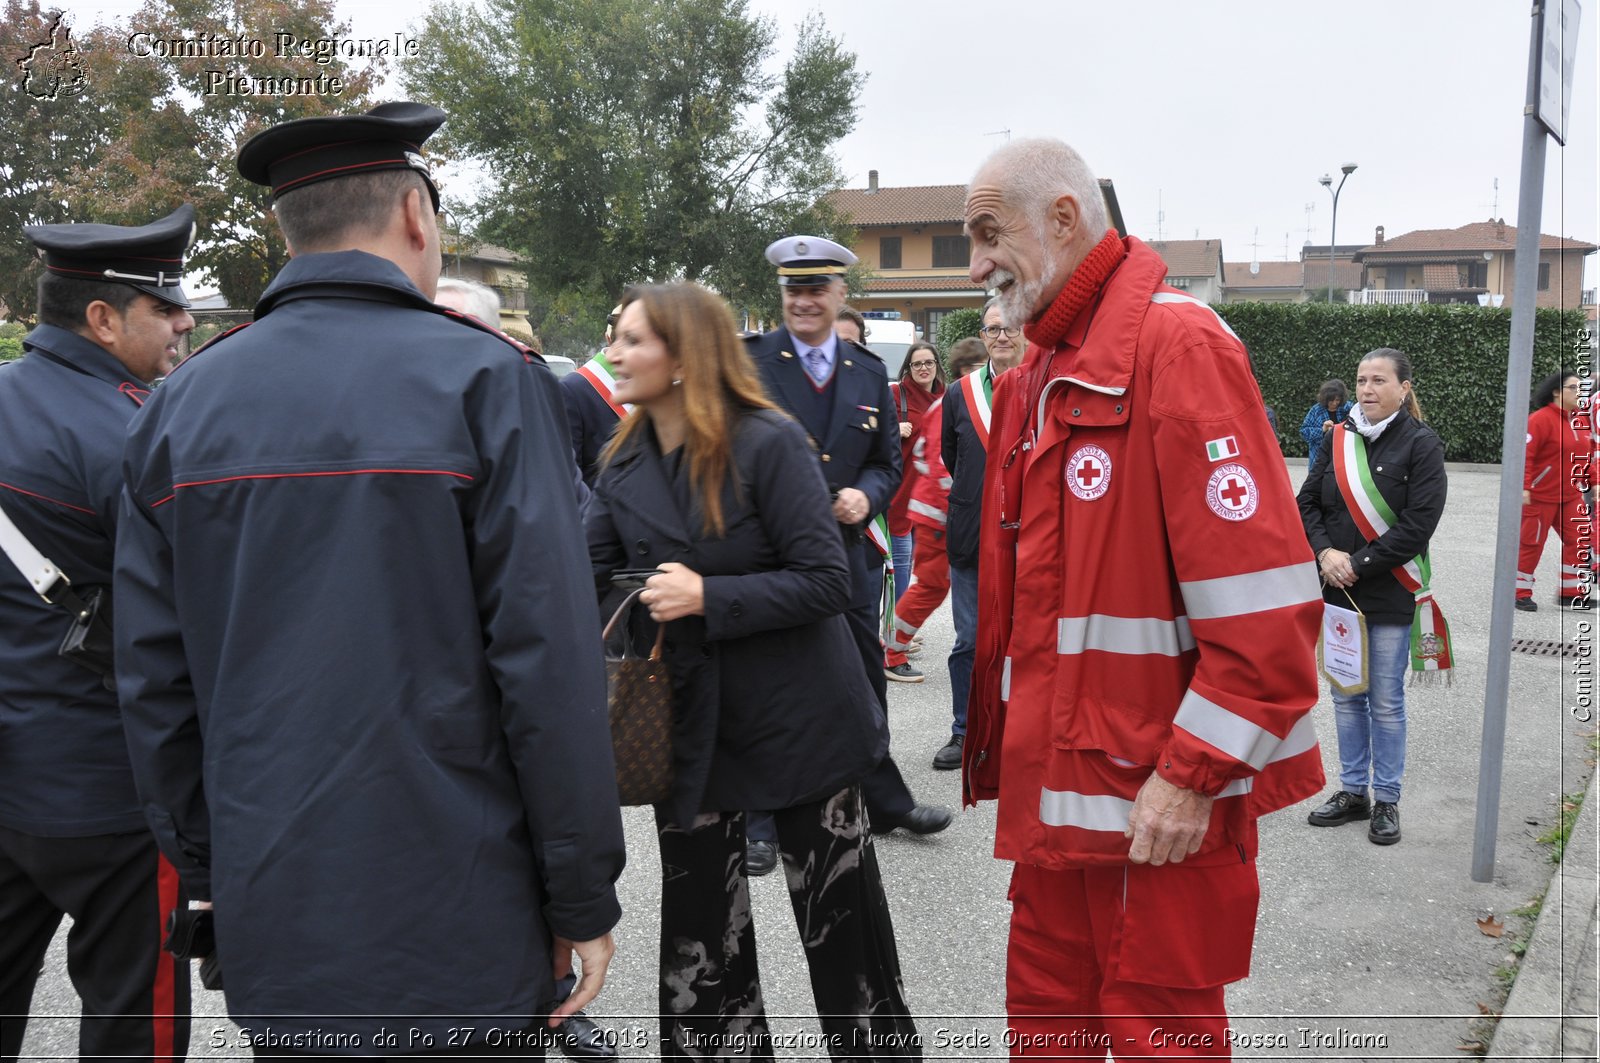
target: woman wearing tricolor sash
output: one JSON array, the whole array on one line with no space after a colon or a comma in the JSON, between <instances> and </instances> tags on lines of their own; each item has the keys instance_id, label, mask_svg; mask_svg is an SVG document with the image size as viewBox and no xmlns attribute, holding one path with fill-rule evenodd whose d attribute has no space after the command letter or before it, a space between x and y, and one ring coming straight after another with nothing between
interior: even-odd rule
<instances>
[{"instance_id":1,"label":"woman wearing tricolor sash","mask_svg":"<svg viewBox=\"0 0 1600 1063\"><path fill-rule=\"evenodd\" d=\"M1336 426L1297 496L1306 533L1317 558L1327 604L1356 611L1366 631L1367 690L1358 694L1333 693L1340 760L1340 790L1307 817L1314 827L1370 820L1369 839L1380 846L1397 843L1401 836L1398 813L1406 742L1405 681L1408 672L1432 678L1448 674L1451 662L1448 628L1432 593L1428 543L1443 513L1447 489L1443 444L1424 422L1413 388L1411 359L1401 351L1383 347L1365 355L1357 368L1356 403L1345 423Z\"/></svg>"}]
</instances>

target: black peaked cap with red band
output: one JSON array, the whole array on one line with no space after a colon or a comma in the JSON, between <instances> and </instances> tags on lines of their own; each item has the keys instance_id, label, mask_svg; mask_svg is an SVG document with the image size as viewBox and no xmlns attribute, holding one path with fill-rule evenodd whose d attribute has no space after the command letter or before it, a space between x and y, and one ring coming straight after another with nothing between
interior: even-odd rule
<instances>
[{"instance_id":1,"label":"black peaked cap with red band","mask_svg":"<svg viewBox=\"0 0 1600 1063\"><path fill-rule=\"evenodd\" d=\"M393 102L379 105L364 115L333 116L298 119L264 130L248 141L240 151L236 165L241 176L253 183L270 187L274 199L320 181L386 170L413 170L421 176L429 188L435 210L439 207L439 193L421 153L422 145L446 120L445 112L435 107L412 102Z\"/></svg>"},{"instance_id":2,"label":"black peaked cap with red band","mask_svg":"<svg viewBox=\"0 0 1600 1063\"><path fill-rule=\"evenodd\" d=\"M138 227L93 223L72 223L23 226L22 234L40 250L46 270L53 275L79 280L125 284L158 299L186 309L190 304L181 286L186 251L192 245L196 230L194 208L185 203L164 218Z\"/></svg>"}]
</instances>

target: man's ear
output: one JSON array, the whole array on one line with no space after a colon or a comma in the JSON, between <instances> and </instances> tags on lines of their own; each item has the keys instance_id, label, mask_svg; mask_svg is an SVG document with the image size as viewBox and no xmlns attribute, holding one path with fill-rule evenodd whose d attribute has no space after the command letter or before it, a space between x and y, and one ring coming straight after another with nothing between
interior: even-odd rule
<instances>
[{"instance_id":1,"label":"man's ear","mask_svg":"<svg viewBox=\"0 0 1600 1063\"><path fill-rule=\"evenodd\" d=\"M120 339L123 315L104 300L96 300L91 302L85 310L86 337L103 347L108 347Z\"/></svg>"},{"instance_id":2,"label":"man's ear","mask_svg":"<svg viewBox=\"0 0 1600 1063\"><path fill-rule=\"evenodd\" d=\"M413 250L422 251L427 245L427 234L425 212L431 210L431 200L424 203L422 189L413 186L405 192L402 199L405 237Z\"/></svg>"},{"instance_id":3,"label":"man's ear","mask_svg":"<svg viewBox=\"0 0 1600 1063\"><path fill-rule=\"evenodd\" d=\"M1081 222L1081 212L1074 196L1070 194L1063 194L1052 204L1049 216L1052 222L1062 234L1070 238L1075 233Z\"/></svg>"}]
</instances>

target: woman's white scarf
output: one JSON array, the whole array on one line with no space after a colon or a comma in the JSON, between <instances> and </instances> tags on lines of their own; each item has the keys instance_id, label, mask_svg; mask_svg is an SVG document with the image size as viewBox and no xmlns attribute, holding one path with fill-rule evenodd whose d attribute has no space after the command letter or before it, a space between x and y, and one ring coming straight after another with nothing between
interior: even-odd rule
<instances>
[{"instance_id":1,"label":"woman's white scarf","mask_svg":"<svg viewBox=\"0 0 1600 1063\"><path fill-rule=\"evenodd\" d=\"M1358 404L1351 409L1348 419L1368 442L1374 442L1395 419L1399 413L1399 409L1381 421L1375 424L1369 421L1362 407Z\"/></svg>"}]
</instances>

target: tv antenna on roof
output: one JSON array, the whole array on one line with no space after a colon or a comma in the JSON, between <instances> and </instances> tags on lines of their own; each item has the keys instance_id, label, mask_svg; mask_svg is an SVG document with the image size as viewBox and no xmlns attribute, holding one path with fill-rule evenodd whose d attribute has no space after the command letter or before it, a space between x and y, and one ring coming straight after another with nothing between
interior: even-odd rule
<instances>
[{"instance_id":1,"label":"tv antenna on roof","mask_svg":"<svg viewBox=\"0 0 1600 1063\"><path fill-rule=\"evenodd\" d=\"M1007 143L1009 142L1011 131L1007 128L1002 130L989 132L984 134L986 136L990 136L1003 135Z\"/></svg>"}]
</instances>

